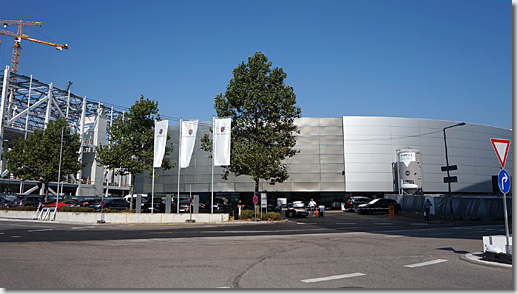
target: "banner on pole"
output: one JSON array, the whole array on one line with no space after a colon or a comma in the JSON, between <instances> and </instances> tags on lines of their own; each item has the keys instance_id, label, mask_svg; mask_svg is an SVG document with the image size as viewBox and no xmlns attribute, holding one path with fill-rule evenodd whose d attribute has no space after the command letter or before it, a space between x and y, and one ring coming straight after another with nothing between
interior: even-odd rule
<instances>
[{"instance_id":1,"label":"banner on pole","mask_svg":"<svg viewBox=\"0 0 518 294\"><path fill-rule=\"evenodd\" d=\"M214 166L226 166L230 165L230 159L231 137L231 118L225 118L221 119L214 119L214 128L213 132L214 136Z\"/></svg>"},{"instance_id":2,"label":"banner on pole","mask_svg":"<svg viewBox=\"0 0 518 294\"><path fill-rule=\"evenodd\" d=\"M182 121L181 126L182 139L181 140L180 168L187 168L189 165L195 143L198 124L198 120L191 120L189 121Z\"/></svg>"},{"instance_id":3,"label":"banner on pole","mask_svg":"<svg viewBox=\"0 0 518 294\"><path fill-rule=\"evenodd\" d=\"M160 121L155 121L155 125L154 148L154 159L153 168L160 168L164 157L167 140L168 128L168 120L164 120Z\"/></svg>"}]
</instances>

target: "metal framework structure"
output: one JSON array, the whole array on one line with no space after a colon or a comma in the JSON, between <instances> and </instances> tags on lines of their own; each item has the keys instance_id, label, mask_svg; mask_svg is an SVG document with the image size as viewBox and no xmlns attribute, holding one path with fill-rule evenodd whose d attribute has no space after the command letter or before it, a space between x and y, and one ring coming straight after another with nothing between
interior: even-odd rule
<instances>
[{"instance_id":1,"label":"metal framework structure","mask_svg":"<svg viewBox=\"0 0 518 294\"><path fill-rule=\"evenodd\" d=\"M9 66L0 74L1 99L0 108L0 143L0 156L5 149L11 147L14 139L26 137L37 129L44 129L50 120L66 117L72 129L80 134L82 144L80 152L81 160L83 160L83 151L94 146L92 141L87 138L86 134L92 131L86 120L90 118L105 119L108 128L112 120L124 114L127 108L80 97L70 92L69 85L65 91L51 84L44 83L30 77L19 75L9 71ZM7 173L5 169L5 161L2 156L2 161L0 173L1 177L5 177Z\"/></svg>"}]
</instances>

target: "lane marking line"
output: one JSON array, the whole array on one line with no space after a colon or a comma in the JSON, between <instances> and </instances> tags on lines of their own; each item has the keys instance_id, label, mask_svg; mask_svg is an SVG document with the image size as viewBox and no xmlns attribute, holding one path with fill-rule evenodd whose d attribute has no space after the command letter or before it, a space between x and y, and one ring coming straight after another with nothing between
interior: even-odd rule
<instances>
[{"instance_id":1,"label":"lane marking line","mask_svg":"<svg viewBox=\"0 0 518 294\"><path fill-rule=\"evenodd\" d=\"M356 223L336 223L336 225L354 225L358 223Z\"/></svg>"},{"instance_id":2,"label":"lane marking line","mask_svg":"<svg viewBox=\"0 0 518 294\"><path fill-rule=\"evenodd\" d=\"M373 223L376 225L395 225L392 223Z\"/></svg>"},{"instance_id":3,"label":"lane marking line","mask_svg":"<svg viewBox=\"0 0 518 294\"><path fill-rule=\"evenodd\" d=\"M40 229L38 230L28 230L28 232L42 232L47 231L51 231L54 229Z\"/></svg>"},{"instance_id":4,"label":"lane marking line","mask_svg":"<svg viewBox=\"0 0 518 294\"><path fill-rule=\"evenodd\" d=\"M414 264L408 265L404 265L404 267L407 267L412 268L425 266L430 265L436 264L448 261L449 260L440 259L436 259L438 260L434 260L426 262Z\"/></svg>"},{"instance_id":5,"label":"lane marking line","mask_svg":"<svg viewBox=\"0 0 518 294\"><path fill-rule=\"evenodd\" d=\"M349 278L363 276L367 274L359 273L351 273L353 274L348 274L340 275L325 277L310 279L301 280L301 282L307 283L311 283L325 281L332 280Z\"/></svg>"},{"instance_id":6,"label":"lane marking line","mask_svg":"<svg viewBox=\"0 0 518 294\"><path fill-rule=\"evenodd\" d=\"M297 222L298 225L314 224L318 224L316 223L311 223Z\"/></svg>"}]
</instances>

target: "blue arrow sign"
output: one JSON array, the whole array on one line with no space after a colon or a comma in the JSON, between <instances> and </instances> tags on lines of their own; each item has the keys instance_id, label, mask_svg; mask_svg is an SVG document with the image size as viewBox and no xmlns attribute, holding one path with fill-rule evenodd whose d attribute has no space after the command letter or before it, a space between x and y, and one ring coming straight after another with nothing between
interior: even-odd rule
<instances>
[{"instance_id":1,"label":"blue arrow sign","mask_svg":"<svg viewBox=\"0 0 518 294\"><path fill-rule=\"evenodd\" d=\"M511 184L511 179L507 171L503 169L501 170L500 171L498 177L498 184L500 189L503 194L507 194L509 192Z\"/></svg>"}]
</instances>

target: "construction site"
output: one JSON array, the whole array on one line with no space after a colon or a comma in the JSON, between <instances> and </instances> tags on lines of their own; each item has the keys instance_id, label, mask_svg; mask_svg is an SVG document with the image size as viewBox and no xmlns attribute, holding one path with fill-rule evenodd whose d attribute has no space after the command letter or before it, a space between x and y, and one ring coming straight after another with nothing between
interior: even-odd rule
<instances>
[{"instance_id":1,"label":"construction site","mask_svg":"<svg viewBox=\"0 0 518 294\"><path fill-rule=\"evenodd\" d=\"M44 130L49 121L61 118L66 118L73 132L79 133L81 144L79 152L79 160L85 167L76 174L65 175L62 180L49 183L49 195L99 196L104 195L122 196L129 192L130 176L116 176L113 170L107 170L98 166L95 157L95 148L101 143L105 144L107 139L107 128L116 117L123 115L125 108L78 96L70 91L71 81L61 88L51 82L43 82L32 76L26 76L18 74L22 40L54 47L60 51L68 48L68 44L56 44L35 39L23 34L23 27L41 27L41 22L14 20L0 20L4 28L12 27L16 28L16 32L0 29L0 35L13 37L14 41L11 65L6 67L0 74L1 89L0 118L0 138L2 143L0 147L1 162L0 169L0 193L5 194L32 195L43 195L44 186L37 179L22 181L11 174L6 167L6 162L3 155L5 151L12 147L14 141L21 138L25 138L38 129Z\"/></svg>"}]
</instances>

